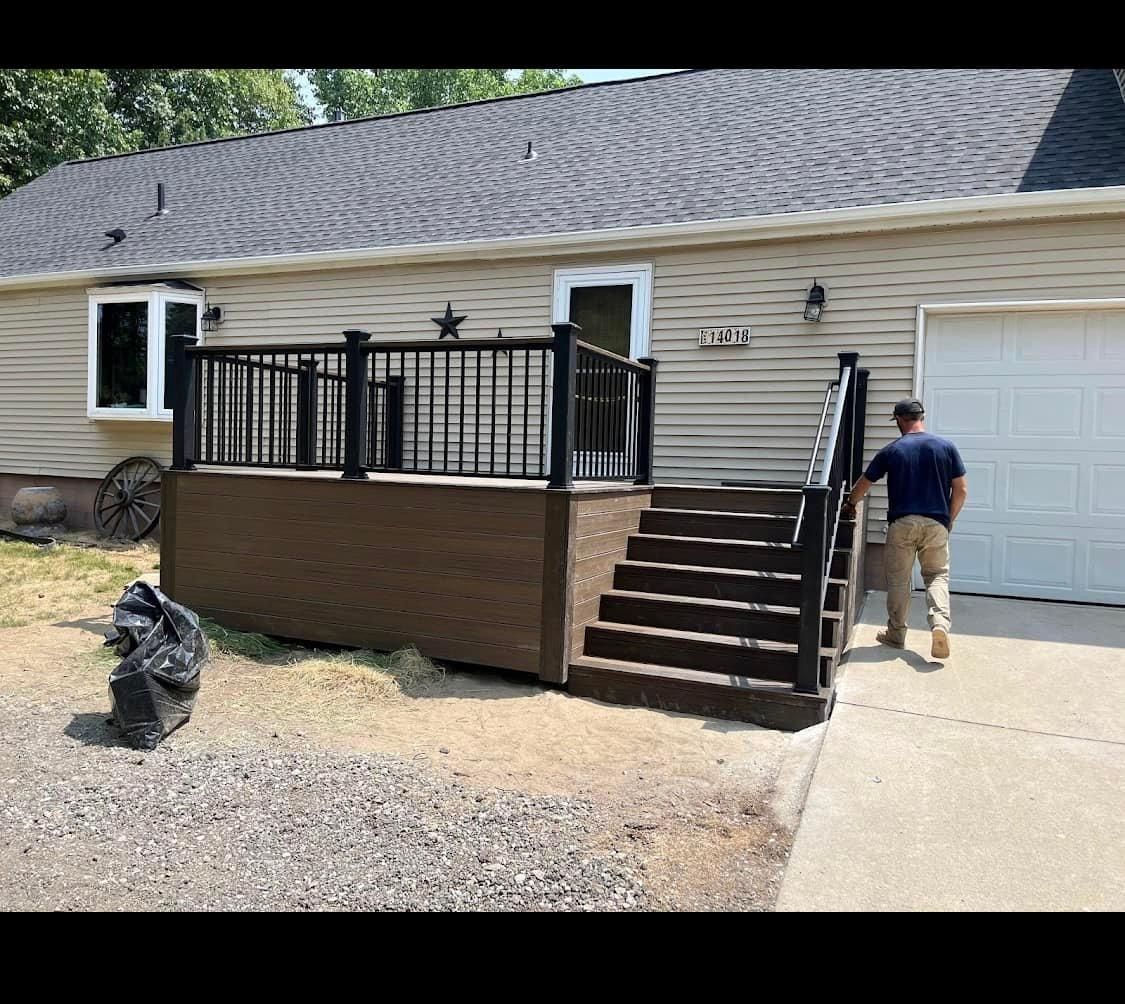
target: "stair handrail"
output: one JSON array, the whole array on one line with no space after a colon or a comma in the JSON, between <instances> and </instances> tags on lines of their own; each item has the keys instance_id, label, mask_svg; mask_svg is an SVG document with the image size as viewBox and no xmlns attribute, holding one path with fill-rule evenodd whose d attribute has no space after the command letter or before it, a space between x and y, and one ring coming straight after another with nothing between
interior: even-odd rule
<instances>
[{"instance_id":1,"label":"stair handrail","mask_svg":"<svg viewBox=\"0 0 1125 1004\"><path fill-rule=\"evenodd\" d=\"M806 484L811 483L814 471L833 390L837 388L840 382L838 378L827 382L822 409L813 443L805 479ZM801 501L791 542L795 545L798 543L805 510L805 500L803 494Z\"/></svg>"},{"instance_id":2,"label":"stair handrail","mask_svg":"<svg viewBox=\"0 0 1125 1004\"><path fill-rule=\"evenodd\" d=\"M861 461L866 388L865 372L858 369L859 353L839 353L840 369L836 382L837 402L827 440L820 474L814 482L812 477L823 434L824 417L833 389L832 383L826 388L825 407L818 429L792 544L802 551L802 572L796 691L816 694L821 688L820 656L823 613L843 504Z\"/></svg>"}]
</instances>

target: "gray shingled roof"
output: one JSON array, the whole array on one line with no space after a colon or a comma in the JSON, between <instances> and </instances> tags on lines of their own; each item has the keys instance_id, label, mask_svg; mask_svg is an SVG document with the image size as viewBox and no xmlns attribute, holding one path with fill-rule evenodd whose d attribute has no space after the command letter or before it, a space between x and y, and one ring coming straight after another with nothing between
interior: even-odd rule
<instances>
[{"instance_id":1,"label":"gray shingled roof","mask_svg":"<svg viewBox=\"0 0 1125 1004\"><path fill-rule=\"evenodd\" d=\"M0 202L0 276L250 256L508 237L957 197L1125 184L1125 107L1111 70L725 69L707 70L166 149L61 165ZM154 219L157 180L166 182L170 215ZM110 248L103 232L117 226L128 232L125 242ZM520 163L529 139L540 156Z\"/></svg>"}]
</instances>

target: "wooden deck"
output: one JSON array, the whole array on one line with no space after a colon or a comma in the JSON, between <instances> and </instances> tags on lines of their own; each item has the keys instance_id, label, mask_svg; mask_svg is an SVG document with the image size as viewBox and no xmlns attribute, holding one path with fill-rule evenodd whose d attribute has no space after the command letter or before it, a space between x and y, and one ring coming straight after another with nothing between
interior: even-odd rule
<instances>
[{"instance_id":1,"label":"wooden deck","mask_svg":"<svg viewBox=\"0 0 1125 1004\"><path fill-rule=\"evenodd\" d=\"M204 468L189 472L168 471L164 476L161 569L165 591L180 603L235 628L308 641L387 649L412 644L431 657L525 672L563 684L580 626L593 618L590 590L612 569L652 490L618 483L586 483L568 490L548 490L544 481L376 473L364 481L343 480L338 473ZM575 574L588 588L576 593Z\"/></svg>"}]
</instances>

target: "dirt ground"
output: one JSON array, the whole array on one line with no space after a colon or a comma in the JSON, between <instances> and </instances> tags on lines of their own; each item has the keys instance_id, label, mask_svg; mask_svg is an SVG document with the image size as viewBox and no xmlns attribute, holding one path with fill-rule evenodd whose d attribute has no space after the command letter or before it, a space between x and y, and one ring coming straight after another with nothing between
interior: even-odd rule
<instances>
[{"instance_id":1,"label":"dirt ground","mask_svg":"<svg viewBox=\"0 0 1125 1004\"><path fill-rule=\"evenodd\" d=\"M477 790L580 798L596 807L608 824L590 839L602 851L624 846L644 863L650 908L685 910L769 910L773 906L803 794L818 748L819 729L793 735L740 724L610 705L575 698L515 676L451 670L434 683L408 694L365 685L355 672L334 674L317 652L295 650L262 661L221 654L205 669L193 719L164 742L191 751L260 751L264 754L315 749L349 754L382 753ZM110 623L110 608L100 600L32 624L0 629L0 694L67 710L75 720L102 721L108 714L107 674L116 660L99 644ZM154 578L155 551L132 556Z\"/></svg>"}]
</instances>

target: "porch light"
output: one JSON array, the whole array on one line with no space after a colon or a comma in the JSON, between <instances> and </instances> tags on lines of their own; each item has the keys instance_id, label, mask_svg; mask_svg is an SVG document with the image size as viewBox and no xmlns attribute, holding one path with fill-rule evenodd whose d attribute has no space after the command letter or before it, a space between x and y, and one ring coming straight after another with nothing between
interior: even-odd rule
<instances>
[{"instance_id":1,"label":"porch light","mask_svg":"<svg viewBox=\"0 0 1125 1004\"><path fill-rule=\"evenodd\" d=\"M814 277L814 283L808 293L803 317L807 321L819 321L826 303L825 293L823 287L817 283Z\"/></svg>"},{"instance_id":2,"label":"porch light","mask_svg":"<svg viewBox=\"0 0 1125 1004\"><path fill-rule=\"evenodd\" d=\"M203 331L213 332L222 321L222 312L220 307L208 305L208 308L201 316Z\"/></svg>"}]
</instances>

